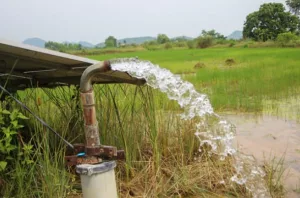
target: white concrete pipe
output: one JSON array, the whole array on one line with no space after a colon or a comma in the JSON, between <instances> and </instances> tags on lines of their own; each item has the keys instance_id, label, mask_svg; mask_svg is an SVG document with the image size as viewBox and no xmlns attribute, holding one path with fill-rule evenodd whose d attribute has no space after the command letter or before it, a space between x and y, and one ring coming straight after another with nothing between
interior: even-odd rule
<instances>
[{"instance_id":1,"label":"white concrete pipe","mask_svg":"<svg viewBox=\"0 0 300 198\"><path fill-rule=\"evenodd\" d=\"M76 168L76 172L80 174L81 180L81 184L84 198L118 198L116 185L114 167L115 169L116 165L115 161L112 161L108 162L104 162L100 164L92 165L87 164L77 165Z\"/></svg>"}]
</instances>

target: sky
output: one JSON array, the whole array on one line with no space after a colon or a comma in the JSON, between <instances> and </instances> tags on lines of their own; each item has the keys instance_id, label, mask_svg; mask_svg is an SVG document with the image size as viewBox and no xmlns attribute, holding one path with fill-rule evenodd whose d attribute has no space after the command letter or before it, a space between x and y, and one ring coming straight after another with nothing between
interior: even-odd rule
<instances>
[{"instance_id":1,"label":"sky","mask_svg":"<svg viewBox=\"0 0 300 198\"><path fill-rule=\"evenodd\" d=\"M0 25L0 39L22 42L24 39L36 37L49 41L63 42L66 41L72 42L85 41L95 44L102 42L111 35L118 39L142 36L157 36L160 32L172 37L185 35L186 36L195 37L199 35L203 29L208 30L213 29L227 36L236 30L242 30L246 16L250 13L258 10L261 4L269 2L275 2L284 3L286 0L275 0L271 1L265 0L147 0L81 0L1 0Z\"/></svg>"}]
</instances>

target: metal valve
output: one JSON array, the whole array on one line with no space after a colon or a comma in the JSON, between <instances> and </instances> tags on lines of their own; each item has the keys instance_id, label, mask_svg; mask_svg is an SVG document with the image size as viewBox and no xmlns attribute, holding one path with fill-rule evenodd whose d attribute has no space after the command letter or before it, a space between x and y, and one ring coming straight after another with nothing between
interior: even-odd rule
<instances>
[{"instance_id":1,"label":"metal valve","mask_svg":"<svg viewBox=\"0 0 300 198\"><path fill-rule=\"evenodd\" d=\"M80 164L96 164L100 163L104 160L123 160L125 159L125 155L124 150L117 150L117 148L113 146L100 145L99 147L87 147L83 144L74 144L74 150L73 155L71 155L65 156L65 159L68 166L74 166Z\"/></svg>"}]
</instances>

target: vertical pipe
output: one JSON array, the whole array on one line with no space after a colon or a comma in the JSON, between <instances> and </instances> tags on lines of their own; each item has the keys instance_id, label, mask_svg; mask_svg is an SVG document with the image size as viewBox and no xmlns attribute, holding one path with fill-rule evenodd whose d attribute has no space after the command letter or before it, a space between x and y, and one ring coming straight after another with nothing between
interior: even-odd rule
<instances>
[{"instance_id":1,"label":"vertical pipe","mask_svg":"<svg viewBox=\"0 0 300 198\"><path fill-rule=\"evenodd\" d=\"M98 123L96 117L96 112L94 94L93 90L83 93L82 91L80 95L83 108L84 123L84 127L86 143L86 147L89 148L95 148L100 146L100 142L99 133Z\"/></svg>"},{"instance_id":2,"label":"vertical pipe","mask_svg":"<svg viewBox=\"0 0 300 198\"><path fill-rule=\"evenodd\" d=\"M80 93L83 110L84 122L85 126L84 126L86 142L87 153L88 155L91 150L91 152L96 149L99 148L100 144L99 132L98 123L96 117L96 111L95 104L94 93L92 85L92 80L93 76L100 72L110 71L110 63L107 61L103 61L105 62L100 62L89 67L84 71L81 77L80 84Z\"/></svg>"},{"instance_id":3,"label":"vertical pipe","mask_svg":"<svg viewBox=\"0 0 300 198\"><path fill-rule=\"evenodd\" d=\"M100 72L110 71L110 63L106 61L104 62L100 62L87 68L83 73L81 77L80 84L80 95L83 108L84 124L85 135L86 141L86 155L92 155L100 147L100 143L98 123L96 117L96 109L95 105L94 92L92 86L92 80L93 76ZM117 198L117 192L114 169L117 164L113 161L92 165L88 164L76 165L76 172L80 174L81 180L82 189L84 198Z\"/></svg>"}]
</instances>

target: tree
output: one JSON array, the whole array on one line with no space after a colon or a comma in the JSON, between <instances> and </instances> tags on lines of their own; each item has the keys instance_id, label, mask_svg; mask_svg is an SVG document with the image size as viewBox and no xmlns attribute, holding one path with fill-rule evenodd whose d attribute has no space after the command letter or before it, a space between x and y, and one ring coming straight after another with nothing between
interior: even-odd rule
<instances>
[{"instance_id":1,"label":"tree","mask_svg":"<svg viewBox=\"0 0 300 198\"><path fill-rule=\"evenodd\" d=\"M169 42L170 39L169 39L167 35L163 34L158 34L157 39L157 43L159 44L163 44Z\"/></svg>"},{"instance_id":2,"label":"tree","mask_svg":"<svg viewBox=\"0 0 300 198\"><path fill-rule=\"evenodd\" d=\"M115 37L111 36L109 36L105 41L105 46L108 47L117 47L117 39Z\"/></svg>"},{"instance_id":3,"label":"tree","mask_svg":"<svg viewBox=\"0 0 300 198\"><path fill-rule=\"evenodd\" d=\"M285 12L285 8L283 4L279 3L267 3L262 5L261 4L259 11L254 12L248 15L244 24L243 34L244 38L251 38L255 40L260 40L264 41L269 40L275 40L278 34L289 32L293 33L297 31L299 27L300 21L298 17L293 15L289 12Z\"/></svg>"},{"instance_id":4,"label":"tree","mask_svg":"<svg viewBox=\"0 0 300 198\"><path fill-rule=\"evenodd\" d=\"M296 15L300 15L300 0L286 0L286 3L290 10L290 11Z\"/></svg>"},{"instance_id":5,"label":"tree","mask_svg":"<svg viewBox=\"0 0 300 198\"><path fill-rule=\"evenodd\" d=\"M203 37L210 36L214 39L225 39L227 38L223 35L217 32L213 29L212 30L206 31L207 30L202 30L202 33L201 34Z\"/></svg>"},{"instance_id":6,"label":"tree","mask_svg":"<svg viewBox=\"0 0 300 198\"><path fill-rule=\"evenodd\" d=\"M72 50L72 51L77 50L81 50L83 48L81 44L73 43L69 43L67 42L61 43L50 41L49 41L45 43L45 48L57 51L64 52Z\"/></svg>"}]
</instances>

